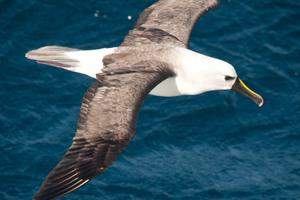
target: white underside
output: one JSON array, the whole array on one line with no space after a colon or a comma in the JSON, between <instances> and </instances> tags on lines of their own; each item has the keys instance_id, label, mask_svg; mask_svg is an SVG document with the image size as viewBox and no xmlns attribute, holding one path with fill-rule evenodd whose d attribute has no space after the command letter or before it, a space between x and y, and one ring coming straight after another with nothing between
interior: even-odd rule
<instances>
[{"instance_id":1,"label":"white underside","mask_svg":"<svg viewBox=\"0 0 300 200\"><path fill-rule=\"evenodd\" d=\"M178 89L177 86L176 82L176 78L169 78L163 81L154 88L150 93L151 95L160 96L168 97L177 96L181 95L181 94Z\"/></svg>"},{"instance_id":2,"label":"white underside","mask_svg":"<svg viewBox=\"0 0 300 200\"><path fill-rule=\"evenodd\" d=\"M27 59L35 60L40 63L45 64L56 67L63 68L63 69L87 75L93 78L96 78L96 74L100 73L103 67L103 63L102 61L103 57L114 52L116 48L105 48L93 50L84 50L64 51L64 47L54 46L47 46L39 49L28 52L26 55ZM175 78L169 78L162 82L153 89L150 93L151 95L162 96L176 96L180 94L177 88ZM69 63L76 63L64 68L63 65L69 65Z\"/></svg>"}]
</instances>

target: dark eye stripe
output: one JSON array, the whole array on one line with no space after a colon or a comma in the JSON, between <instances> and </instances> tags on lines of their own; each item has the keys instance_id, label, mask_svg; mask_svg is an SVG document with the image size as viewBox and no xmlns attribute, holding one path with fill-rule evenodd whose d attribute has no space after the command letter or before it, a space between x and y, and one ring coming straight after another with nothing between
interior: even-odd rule
<instances>
[{"instance_id":1,"label":"dark eye stripe","mask_svg":"<svg viewBox=\"0 0 300 200\"><path fill-rule=\"evenodd\" d=\"M234 78L236 77L227 76L225 76L225 80L227 81L236 79Z\"/></svg>"}]
</instances>

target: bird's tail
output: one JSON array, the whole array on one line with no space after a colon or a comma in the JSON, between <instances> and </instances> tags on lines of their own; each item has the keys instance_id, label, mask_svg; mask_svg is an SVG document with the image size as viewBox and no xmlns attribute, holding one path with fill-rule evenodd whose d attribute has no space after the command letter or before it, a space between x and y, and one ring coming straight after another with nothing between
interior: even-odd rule
<instances>
[{"instance_id":1,"label":"bird's tail","mask_svg":"<svg viewBox=\"0 0 300 200\"><path fill-rule=\"evenodd\" d=\"M79 73L85 74L91 77L95 78L97 73L100 73L103 66L102 60L104 56L113 53L116 48L105 48L93 50L83 50L64 47L58 46L47 46L35 50L29 51L25 56L29 59L37 61L39 63L61 68Z\"/></svg>"}]
</instances>

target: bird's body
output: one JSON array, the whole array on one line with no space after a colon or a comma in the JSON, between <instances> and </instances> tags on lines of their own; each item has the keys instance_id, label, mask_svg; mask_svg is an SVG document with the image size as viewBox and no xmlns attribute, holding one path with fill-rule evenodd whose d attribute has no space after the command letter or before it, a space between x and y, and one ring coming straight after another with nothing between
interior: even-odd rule
<instances>
[{"instance_id":1,"label":"bird's body","mask_svg":"<svg viewBox=\"0 0 300 200\"><path fill-rule=\"evenodd\" d=\"M89 181L109 167L119 154L126 146L135 133L136 118L145 96L149 93L162 96L194 95L216 90L228 90L232 89L240 92L249 97L261 106L263 102L262 98L245 86L243 82L239 79L233 66L224 61L200 54L186 48L193 25L204 12L217 5L217 0L161 0L146 9L140 16L134 28L125 38L119 47L94 50L81 50L57 46L49 46L28 52L26 57L37 61L42 64L46 64L87 75L94 78L95 82L87 91L82 102L76 133L71 146L57 166L51 171L35 197L36 200L45 200L53 199L73 191Z\"/></svg>"},{"instance_id":2,"label":"bird's body","mask_svg":"<svg viewBox=\"0 0 300 200\"><path fill-rule=\"evenodd\" d=\"M97 74L102 73L105 66L103 62L103 58L111 54L122 55L123 59L127 57L128 58L127 65L132 65L145 60L154 60L159 62L163 62L177 75L168 78L160 83L153 89L150 92L151 95L162 96L166 97L173 96L198 94L212 90L215 88L222 89L221 86L215 85L216 83L213 79L209 85L208 80L204 80L204 78L215 77L210 75L224 66L225 71L228 67L229 74L234 77L236 74L230 64L224 61L201 54L185 48L175 46L157 45L149 45L141 47L121 47L105 48L93 50L80 50L54 46L44 47L27 53L27 57L30 59L37 60L41 63L50 65L90 76L95 79ZM190 83L189 80L204 81L204 83L196 84ZM201 63L200 67L193 67L199 65L196 63ZM57 60L53 61L54 56ZM227 89L226 85L223 89Z\"/></svg>"}]
</instances>

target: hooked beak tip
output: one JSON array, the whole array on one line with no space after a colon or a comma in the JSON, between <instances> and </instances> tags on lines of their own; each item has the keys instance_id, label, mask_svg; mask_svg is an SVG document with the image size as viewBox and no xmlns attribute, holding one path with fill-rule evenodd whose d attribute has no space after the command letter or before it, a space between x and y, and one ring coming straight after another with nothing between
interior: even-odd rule
<instances>
[{"instance_id":1,"label":"hooked beak tip","mask_svg":"<svg viewBox=\"0 0 300 200\"><path fill-rule=\"evenodd\" d=\"M264 100L261 96L260 102L258 102L258 106L261 107L264 105Z\"/></svg>"},{"instance_id":2,"label":"hooked beak tip","mask_svg":"<svg viewBox=\"0 0 300 200\"><path fill-rule=\"evenodd\" d=\"M253 91L245 85L245 83L240 79L238 77L234 84L232 88L232 90L233 90L240 93L249 98L253 101L260 107L262 107L264 103L264 99L260 95Z\"/></svg>"}]
</instances>

